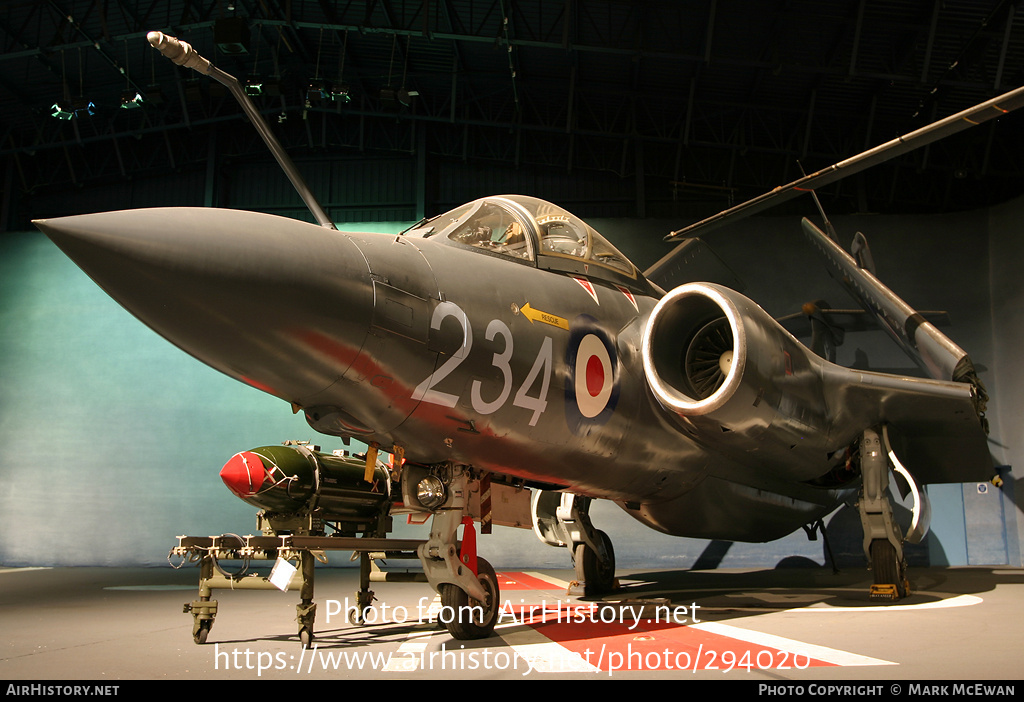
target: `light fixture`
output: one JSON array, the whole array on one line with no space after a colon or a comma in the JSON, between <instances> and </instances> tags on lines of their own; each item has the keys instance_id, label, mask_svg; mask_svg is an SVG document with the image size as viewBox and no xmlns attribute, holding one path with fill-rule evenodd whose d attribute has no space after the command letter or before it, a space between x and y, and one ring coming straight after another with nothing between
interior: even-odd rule
<instances>
[{"instance_id":1,"label":"light fixture","mask_svg":"<svg viewBox=\"0 0 1024 702\"><path fill-rule=\"evenodd\" d=\"M125 109L133 109L141 107L144 103L145 99L139 90L129 90L122 93L120 108Z\"/></svg>"},{"instance_id":2,"label":"light fixture","mask_svg":"<svg viewBox=\"0 0 1024 702\"><path fill-rule=\"evenodd\" d=\"M69 102L63 101L55 102L51 107L51 117L62 120L92 116L96 114L96 106L93 101L82 98L77 98Z\"/></svg>"},{"instance_id":3,"label":"light fixture","mask_svg":"<svg viewBox=\"0 0 1024 702\"><path fill-rule=\"evenodd\" d=\"M310 107L314 103L318 103L322 101L330 99L330 93L328 93L322 81L311 81L306 92L306 107Z\"/></svg>"},{"instance_id":4,"label":"light fixture","mask_svg":"<svg viewBox=\"0 0 1024 702\"><path fill-rule=\"evenodd\" d=\"M351 97L348 84L343 83L336 83L331 85L330 94L332 101L341 102L346 104L351 102Z\"/></svg>"},{"instance_id":5,"label":"light fixture","mask_svg":"<svg viewBox=\"0 0 1024 702\"><path fill-rule=\"evenodd\" d=\"M425 509L432 510L439 507L444 504L447 499L447 491L443 483L437 476L431 475L427 475L418 482L416 488L416 498Z\"/></svg>"},{"instance_id":6,"label":"light fixture","mask_svg":"<svg viewBox=\"0 0 1024 702\"><path fill-rule=\"evenodd\" d=\"M74 112L65 103L55 102L51 107L51 117L61 120L71 120L74 116Z\"/></svg>"},{"instance_id":7,"label":"light fixture","mask_svg":"<svg viewBox=\"0 0 1024 702\"><path fill-rule=\"evenodd\" d=\"M74 112L76 117L90 116L94 116L96 112L96 106L93 101L83 98L79 98L72 101Z\"/></svg>"},{"instance_id":8,"label":"light fixture","mask_svg":"<svg viewBox=\"0 0 1024 702\"><path fill-rule=\"evenodd\" d=\"M247 21L241 17L228 17L215 20L214 27L214 41L221 52L234 55L248 53L250 38L250 32Z\"/></svg>"},{"instance_id":9,"label":"light fixture","mask_svg":"<svg viewBox=\"0 0 1024 702\"><path fill-rule=\"evenodd\" d=\"M255 78L249 78L246 82L244 89L245 94L250 97L257 97L262 95L264 91L264 86L262 80Z\"/></svg>"},{"instance_id":10,"label":"light fixture","mask_svg":"<svg viewBox=\"0 0 1024 702\"><path fill-rule=\"evenodd\" d=\"M408 108L411 103L411 98L420 94L416 91L409 91L404 88L395 89L389 86L381 89L379 96L382 108L396 110L402 107Z\"/></svg>"}]
</instances>

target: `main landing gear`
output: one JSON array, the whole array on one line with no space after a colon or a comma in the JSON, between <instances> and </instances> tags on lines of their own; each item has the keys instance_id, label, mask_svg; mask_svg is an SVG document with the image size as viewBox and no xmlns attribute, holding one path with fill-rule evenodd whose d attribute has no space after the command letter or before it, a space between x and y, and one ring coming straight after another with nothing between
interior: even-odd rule
<instances>
[{"instance_id":1,"label":"main landing gear","mask_svg":"<svg viewBox=\"0 0 1024 702\"><path fill-rule=\"evenodd\" d=\"M893 518L889 492L889 449L884 430L873 428L865 431L861 438L859 450L862 478L862 484L858 505L864 534L863 547L875 580L870 592L870 600L897 601L907 596L910 591L906 573L906 561L903 548L904 538L900 528Z\"/></svg>"},{"instance_id":2,"label":"main landing gear","mask_svg":"<svg viewBox=\"0 0 1024 702\"><path fill-rule=\"evenodd\" d=\"M606 533L594 528L589 517L590 498L570 494L547 491L535 491L531 506L535 533L541 541L553 546L570 547L577 580L570 587L570 594L582 594L586 596L597 596L606 594L616 589L615 572L615 556L611 540Z\"/></svg>"}]
</instances>

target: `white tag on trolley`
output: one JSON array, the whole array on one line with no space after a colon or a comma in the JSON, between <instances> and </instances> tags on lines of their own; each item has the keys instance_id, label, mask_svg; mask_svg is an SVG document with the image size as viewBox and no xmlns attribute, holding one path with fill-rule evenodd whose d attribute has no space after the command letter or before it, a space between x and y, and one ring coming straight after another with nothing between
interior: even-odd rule
<instances>
[{"instance_id":1,"label":"white tag on trolley","mask_svg":"<svg viewBox=\"0 0 1024 702\"><path fill-rule=\"evenodd\" d=\"M269 580L274 586L283 591L287 591L290 583L294 575L297 571L297 567L293 566L290 562L280 557L278 557L272 569Z\"/></svg>"}]
</instances>

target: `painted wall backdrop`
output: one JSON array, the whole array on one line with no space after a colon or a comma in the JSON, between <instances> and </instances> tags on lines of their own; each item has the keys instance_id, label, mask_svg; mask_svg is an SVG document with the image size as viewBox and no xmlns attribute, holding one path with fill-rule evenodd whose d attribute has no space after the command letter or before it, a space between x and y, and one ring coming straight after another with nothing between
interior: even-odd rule
<instances>
[{"instance_id":1,"label":"painted wall backdrop","mask_svg":"<svg viewBox=\"0 0 1024 702\"><path fill-rule=\"evenodd\" d=\"M174 348L117 306L38 231L0 235L0 565L162 565L178 534L253 533L255 510L232 496L218 478L219 467L236 451L289 439L310 439L330 450L343 447L340 440L317 435L285 403L219 374ZM869 237L880 278L917 309L947 309L953 325L943 330L972 355L989 390L993 456L1000 465L1020 466L1024 379L1019 357L1024 341L1021 274L1024 262L1024 199L990 210L942 216L846 217L835 221L843 245L859 230ZM821 299L845 308L853 304L803 243L796 218L754 218L710 236L709 243L745 284L745 292L776 317L795 312L802 302ZM912 564L1022 564L1020 502L1014 498L1014 471L1006 470L1003 490L973 484L932 486L933 529L926 542L910 551ZM770 544L732 544L664 536L644 528L611 504L599 503L592 513L595 523L612 536L620 568L768 567L825 562L822 540L810 541L802 531ZM568 552L542 545L529 530L497 529L479 548L498 567L570 567ZM674 221L604 219L590 222L643 268L668 252L660 237L681 223ZM850 334L838 357L842 364L917 374L909 360L878 331ZM833 547L842 564L863 564L857 511L845 506L826 520ZM344 224L347 230L398 231L409 223ZM425 535L425 527L398 526L398 535ZM334 554L332 565L349 565L346 555Z\"/></svg>"}]
</instances>

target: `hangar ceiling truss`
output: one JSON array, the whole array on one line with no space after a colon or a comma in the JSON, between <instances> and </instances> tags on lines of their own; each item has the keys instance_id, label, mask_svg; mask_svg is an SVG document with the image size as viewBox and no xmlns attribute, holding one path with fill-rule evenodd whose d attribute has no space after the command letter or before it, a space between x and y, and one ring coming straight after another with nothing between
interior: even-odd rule
<instances>
[{"instance_id":1,"label":"hangar ceiling truss","mask_svg":"<svg viewBox=\"0 0 1024 702\"><path fill-rule=\"evenodd\" d=\"M254 133L238 128L240 111L220 87L160 58L145 42L146 32L158 29L187 41L228 72L264 82L264 93L254 99L287 145L300 157L345 158L377 153L566 171L604 171L646 186L651 196L728 200L766 190L887 140L1024 83L1024 18L1020 2L1005 0L786 0L752 3L735 0L626 1L610 0L376 0L342 2L282 0L9 0L0 9L0 151L10 183L25 193L202 165L212 154L236 160L267 158ZM880 173L835 186L834 201L850 211L963 209L1005 199L1023 191L1021 122L1012 115L906 157ZM345 87L349 99L310 99L310 84ZM80 105L72 119L53 118L54 104ZM120 108L126 93L138 91L145 100L137 109Z\"/></svg>"}]
</instances>

